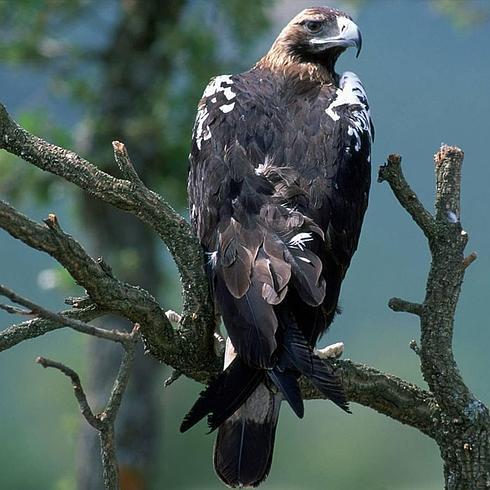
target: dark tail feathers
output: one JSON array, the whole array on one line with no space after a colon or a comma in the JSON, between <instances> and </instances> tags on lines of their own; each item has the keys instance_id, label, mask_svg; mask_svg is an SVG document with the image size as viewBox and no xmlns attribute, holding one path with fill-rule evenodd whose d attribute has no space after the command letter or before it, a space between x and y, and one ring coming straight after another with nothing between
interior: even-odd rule
<instances>
[{"instance_id":1,"label":"dark tail feathers","mask_svg":"<svg viewBox=\"0 0 490 490\"><path fill-rule=\"evenodd\" d=\"M332 365L323 361L313 352L293 318L287 316L278 363L272 370L255 369L248 366L237 356L229 366L201 393L199 398L184 419L180 428L181 432L185 432L208 414L208 424L211 431L219 427L214 453L214 464L217 475L229 487L256 487L268 476L272 461L275 435L281 400L285 398L299 417L303 417L303 403L297 381L297 371L305 376L323 393L343 409L349 411L347 401L340 382ZM266 372L269 379L275 384L279 391L274 393L267 387Z\"/></svg>"},{"instance_id":2,"label":"dark tail feathers","mask_svg":"<svg viewBox=\"0 0 490 490\"><path fill-rule=\"evenodd\" d=\"M272 461L276 428L281 400L281 395L277 393L272 393L262 382L237 412L222 424L219 428L214 451L214 464L216 473L223 482L230 487L255 487L265 480L269 473Z\"/></svg>"},{"instance_id":3,"label":"dark tail feathers","mask_svg":"<svg viewBox=\"0 0 490 490\"><path fill-rule=\"evenodd\" d=\"M199 398L184 419L179 430L184 433L208 414L208 424L211 431L219 427L214 453L214 464L217 475L229 487L254 487L259 485L267 476L271 467L275 435L281 399L281 394L272 392L264 383L266 371L249 367L236 357L230 365L201 393Z\"/></svg>"},{"instance_id":4,"label":"dark tail feathers","mask_svg":"<svg viewBox=\"0 0 490 490\"><path fill-rule=\"evenodd\" d=\"M184 432L191 428L203 418L208 415L208 425L211 432L217 428L227 419L234 414L237 409L247 400L264 378L264 371L252 368L243 363L238 356L237 356L229 366L222 372L217 377L205 390L201 392L200 396L191 409L185 417L180 427L180 431Z\"/></svg>"}]
</instances>

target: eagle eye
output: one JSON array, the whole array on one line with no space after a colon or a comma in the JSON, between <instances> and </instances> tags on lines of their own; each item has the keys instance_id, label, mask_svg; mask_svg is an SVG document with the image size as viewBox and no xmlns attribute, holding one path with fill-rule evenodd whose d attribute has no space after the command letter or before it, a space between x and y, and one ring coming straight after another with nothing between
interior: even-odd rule
<instances>
[{"instance_id":1,"label":"eagle eye","mask_svg":"<svg viewBox=\"0 0 490 490\"><path fill-rule=\"evenodd\" d=\"M311 20L312 21L307 21L305 24L306 29L310 32L314 34L319 32L322 28L322 23L321 21L317 21Z\"/></svg>"}]
</instances>

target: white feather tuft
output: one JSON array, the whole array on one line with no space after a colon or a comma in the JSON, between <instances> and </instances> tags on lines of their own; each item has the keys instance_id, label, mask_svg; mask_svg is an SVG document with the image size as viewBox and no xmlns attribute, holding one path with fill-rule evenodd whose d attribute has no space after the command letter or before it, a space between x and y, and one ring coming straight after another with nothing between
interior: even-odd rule
<instances>
[{"instance_id":1,"label":"white feather tuft","mask_svg":"<svg viewBox=\"0 0 490 490\"><path fill-rule=\"evenodd\" d=\"M216 251L212 252L206 252L206 256L208 257L208 261L207 263L211 265L213 268L216 267L217 262L217 258L218 252Z\"/></svg>"},{"instance_id":2,"label":"white feather tuft","mask_svg":"<svg viewBox=\"0 0 490 490\"><path fill-rule=\"evenodd\" d=\"M297 248L303 251L307 242L313 241L311 234L312 233L303 232L297 234L290 239L289 244L292 248L293 247Z\"/></svg>"}]
</instances>

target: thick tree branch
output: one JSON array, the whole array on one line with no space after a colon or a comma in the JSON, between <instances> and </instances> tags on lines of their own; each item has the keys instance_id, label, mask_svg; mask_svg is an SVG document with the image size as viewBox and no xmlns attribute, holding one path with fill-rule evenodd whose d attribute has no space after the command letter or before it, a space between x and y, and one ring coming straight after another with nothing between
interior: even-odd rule
<instances>
[{"instance_id":1,"label":"thick tree branch","mask_svg":"<svg viewBox=\"0 0 490 490\"><path fill-rule=\"evenodd\" d=\"M395 376L380 371L368 366L347 360L340 360L335 362L349 401L361 404L398 421L418 429L427 435L433 436L434 432L432 419L439 411L432 394ZM301 386L305 399L315 399L324 397L310 383L303 378Z\"/></svg>"},{"instance_id":2,"label":"thick tree branch","mask_svg":"<svg viewBox=\"0 0 490 490\"><path fill-rule=\"evenodd\" d=\"M456 225L460 221L461 207L460 199L461 189L461 172L464 155L463 151L459 148L446 145L442 145L439 151L434 157L436 178L436 197L435 201L436 215L436 219L439 225L448 221Z\"/></svg>"},{"instance_id":3,"label":"thick tree branch","mask_svg":"<svg viewBox=\"0 0 490 490\"><path fill-rule=\"evenodd\" d=\"M455 313L466 268L477 258L475 252L465 258L464 251L469 235L463 230L460 222L461 208L460 199L461 171L464 154L459 148L443 145L434 158L436 175L435 217L429 220L418 202L413 206L397 159L390 158L387 166L380 169L380 180L387 180L402 204L416 221L428 239L432 258L423 305L414 305L402 300L390 300L390 306L397 311L414 311L420 316L421 330L420 347L412 340L411 347L420 356L422 373L439 410L433 414L431 431L441 450L447 490L464 490L470 488L487 488L490 481L490 416L488 408L472 394L462 378L455 360L452 345Z\"/></svg>"},{"instance_id":4,"label":"thick tree branch","mask_svg":"<svg viewBox=\"0 0 490 490\"><path fill-rule=\"evenodd\" d=\"M430 243L432 261L427 283L424 312L421 318L421 340L420 351L422 372L440 406L449 413L460 414L470 406L474 406L475 398L465 384L460 374L454 358L452 344L455 312L458 301L465 270L464 249L468 240L468 235L462 229L460 221L460 198L461 170L464 154L459 148L443 145L435 157L436 183L436 239Z\"/></svg>"}]
</instances>

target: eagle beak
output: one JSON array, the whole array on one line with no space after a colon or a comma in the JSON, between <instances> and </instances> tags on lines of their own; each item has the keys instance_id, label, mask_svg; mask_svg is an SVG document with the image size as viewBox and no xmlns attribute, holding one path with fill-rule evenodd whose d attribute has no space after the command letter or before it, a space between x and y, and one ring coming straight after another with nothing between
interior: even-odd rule
<instances>
[{"instance_id":1,"label":"eagle beak","mask_svg":"<svg viewBox=\"0 0 490 490\"><path fill-rule=\"evenodd\" d=\"M323 50L333 47L345 47L343 48L353 47L357 47L356 57L359 56L362 46L362 38L361 33L357 25L352 20L345 17L337 17L338 33L336 36L328 37L322 37L311 39L310 43Z\"/></svg>"}]
</instances>

